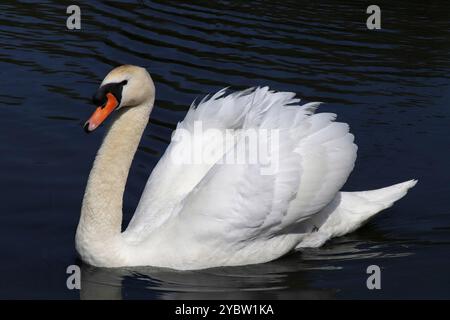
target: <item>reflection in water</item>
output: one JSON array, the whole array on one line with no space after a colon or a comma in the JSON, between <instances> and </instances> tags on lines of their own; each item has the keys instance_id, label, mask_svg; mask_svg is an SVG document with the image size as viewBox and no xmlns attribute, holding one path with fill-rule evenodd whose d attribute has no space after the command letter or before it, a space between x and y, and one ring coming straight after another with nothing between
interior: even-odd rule
<instances>
[{"instance_id":1,"label":"reflection in water","mask_svg":"<svg viewBox=\"0 0 450 320\"><path fill-rule=\"evenodd\" d=\"M114 299L131 298L123 294L136 298L179 299L324 299L333 298L335 290L331 289L319 289L310 287L307 279L302 276L307 273L300 259L285 258L275 262L241 267L218 268L194 271L180 271L150 267L120 268L113 269L97 268L83 264L82 269L82 281L80 295L80 299Z\"/></svg>"},{"instance_id":2,"label":"reflection in water","mask_svg":"<svg viewBox=\"0 0 450 320\"><path fill-rule=\"evenodd\" d=\"M338 113L338 119L349 123L359 148L355 171L345 186L346 191L365 190L393 184L414 177L420 181L409 197L377 217L357 233L331 242L319 249L309 250L264 265L185 272L146 268L100 269L84 266L81 298L306 298L375 297L365 286L367 264L380 264L383 268L383 290L379 297L449 297L449 291L442 284L448 277L450 233L449 192L450 171L448 167L450 136L448 132L450 89L450 2L429 1L418 6L405 1L382 3L382 29L373 32L366 29L366 6L357 2L351 5L335 1L226 1L125 0L115 1L77 1L82 11L82 30L72 32L65 29L66 7L73 2L51 0L38 2L1 0L0 7L0 253L2 257L0 298L79 298L65 287L65 268L75 260L74 236L87 177L104 129L87 137L80 127L93 110L90 99L104 75L116 65L127 63L145 66L151 72L157 87L156 104L132 166L124 199L125 226L133 213L150 172L168 145L172 132L193 100L227 86L235 90L260 85L295 92L304 100L327 102L318 110Z\"/></svg>"},{"instance_id":3,"label":"reflection in water","mask_svg":"<svg viewBox=\"0 0 450 320\"><path fill-rule=\"evenodd\" d=\"M148 267L106 268L99 268L82 264L82 281L80 295L80 299L127 299L134 298L141 299L145 298L150 299L333 299L340 290L332 285L325 286L317 285L313 274L320 272L334 278L341 276L343 267L342 262L381 258L396 258L408 256L407 248L397 246L397 250L393 250L391 245L391 253L385 253L385 246L396 241L389 241L376 231L372 230L378 242L369 245L364 241L352 236L339 239L321 249L308 249L302 253L298 252L271 262L262 264L191 271L180 271L162 268Z\"/></svg>"}]
</instances>

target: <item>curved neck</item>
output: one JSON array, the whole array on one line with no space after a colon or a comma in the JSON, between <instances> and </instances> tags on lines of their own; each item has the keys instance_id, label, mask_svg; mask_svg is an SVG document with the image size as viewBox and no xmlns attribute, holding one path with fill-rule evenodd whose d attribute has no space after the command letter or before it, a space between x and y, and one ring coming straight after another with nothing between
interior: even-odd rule
<instances>
[{"instance_id":1,"label":"curved neck","mask_svg":"<svg viewBox=\"0 0 450 320\"><path fill-rule=\"evenodd\" d=\"M114 263L110 259L118 259L111 250L119 251L115 247L121 233L123 196L130 167L153 106L153 100L135 107L118 110L116 116L108 130L103 142L98 152L91 170L82 204L81 215L76 234L76 248L84 260L93 265L101 265ZM105 258L109 262L103 261Z\"/></svg>"}]
</instances>

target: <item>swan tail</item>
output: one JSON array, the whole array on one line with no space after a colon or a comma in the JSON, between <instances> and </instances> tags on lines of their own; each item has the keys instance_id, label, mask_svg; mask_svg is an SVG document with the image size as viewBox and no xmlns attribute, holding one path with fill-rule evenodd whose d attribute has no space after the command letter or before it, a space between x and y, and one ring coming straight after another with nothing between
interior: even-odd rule
<instances>
[{"instance_id":1,"label":"swan tail","mask_svg":"<svg viewBox=\"0 0 450 320\"><path fill-rule=\"evenodd\" d=\"M376 214L381 211L392 206L395 202L403 197L407 194L408 190L416 185L417 180L411 180L380 189L367 191L353 192L339 192L330 204L320 211L312 222L315 228L311 233L306 236L296 248L299 249L309 247L318 247L331 238L344 235L354 231L360 227Z\"/></svg>"}]
</instances>

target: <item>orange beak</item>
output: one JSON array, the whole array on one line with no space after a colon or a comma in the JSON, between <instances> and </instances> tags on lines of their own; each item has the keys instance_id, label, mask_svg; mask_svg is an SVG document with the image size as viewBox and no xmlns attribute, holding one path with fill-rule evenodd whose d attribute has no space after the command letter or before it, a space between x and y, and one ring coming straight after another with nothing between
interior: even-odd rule
<instances>
[{"instance_id":1,"label":"orange beak","mask_svg":"<svg viewBox=\"0 0 450 320\"><path fill-rule=\"evenodd\" d=\"M86 122L84 127L86 132L91 132L98 128L103 121L111 114L118 105L118 101L115 96L111 93L106 93L107 100L106 104L102 107L101 106L96 109L96 110L92 115Z\"/></svg>"}]
</instances>

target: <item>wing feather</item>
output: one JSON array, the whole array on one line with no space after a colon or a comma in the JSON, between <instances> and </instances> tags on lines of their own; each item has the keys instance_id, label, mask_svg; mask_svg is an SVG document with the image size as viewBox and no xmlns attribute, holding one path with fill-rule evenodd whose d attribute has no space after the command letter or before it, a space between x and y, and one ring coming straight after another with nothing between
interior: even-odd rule
<instances>
[{"instance_id":1,"label":"wing feather","mask_svg":"<svg viewBox=\"0 0 450 320\"><path fill-rule=\"evenodd\" d=\"M231 148L218 152L215 164L174 164L168 154L187 148L186 143L174 136L168 149L150 177L136 213L127 230L131 234L146 234L157 226L167 222L190 226L189 232L199 241L213 237L218 241L232 245L237 245L244 240L276 237L292 230L309 232L307 220L330 203L347 179L354 165L357 150L347 124L334 122L336 115L329 113L313 114L319 103L310 103L300 106L293 92L272 92L266 86L228 95L222 90L199 104L191 107L185 120L177 126L193 134L196 121L201 121L204 128L212 128L220 130L242 129L234 133ZM258 146L266 146L266 153L259 153L258 163L229 163L229 159L243 150L247 153L251 151L246 139L250 130L257 130ZM211 137L198 137L200 145L219 148ZM266 134L261 134L261 130L266 130Z\"/></svg>"}]
</instances>

